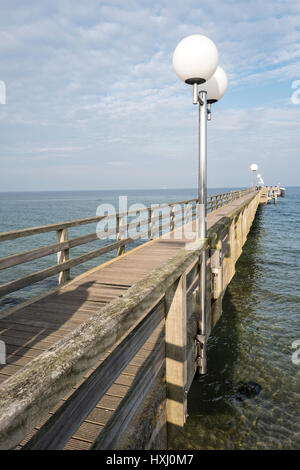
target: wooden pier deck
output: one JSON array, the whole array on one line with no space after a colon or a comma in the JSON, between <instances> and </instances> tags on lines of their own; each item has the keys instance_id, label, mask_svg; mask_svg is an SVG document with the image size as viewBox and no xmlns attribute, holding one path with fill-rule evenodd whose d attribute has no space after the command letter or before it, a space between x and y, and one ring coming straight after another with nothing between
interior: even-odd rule
<instances>
[{"instance_id":1,"label":"wooden pier deck","mask_svg":"<svg viewBox=\"0 0 300 470\"><path fill-rule=\"evenodd\" d=\"M79 276L53 293L9 314L0 317L0 340L5 341L7 357L6 364L0 366L0 383L5 381L28 365L31 361L68 334L74 330L108 303L117 297L122 296L127 289L173 257L187 243L185 238L178 240L174 235L179 228L174 231L171 237L164 235L157 239L152 240L97 267ZM93 443L128 391L131 384L146 359L154 348L158 349L163 346L164 328L164 322L161 323L142 348L99 402L66 445L64 449L89 449ZM252 194L246 194L208 214L207 222L208 228L213 227L218 221L251 198ZM35 429L21 442L17 448L21 449L41 426L67 398L66 396ZM194 221L186 226L186 234L189 230L195 230ZM96 365L83 380L98 366ZM75 386L68 396L77 388ZM107 356L105 355L99 363Z\"/></svg>"}]
</instances>

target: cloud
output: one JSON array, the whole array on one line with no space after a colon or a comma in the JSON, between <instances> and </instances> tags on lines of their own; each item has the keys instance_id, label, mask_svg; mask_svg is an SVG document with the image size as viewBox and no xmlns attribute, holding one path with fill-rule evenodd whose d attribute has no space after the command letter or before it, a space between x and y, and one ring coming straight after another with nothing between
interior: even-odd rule
<instances>
[{"instance_id":1,"label":"cloud","mask_svg":"<svg viewBox=\"0 0 300 470\"><path fill-rule=\"evenodd\" d=\"M279 163L268 168L271 177L275 178L283 151L292 168L296 163L295 154L300 138L297 132L300 106L293 106L290 101L292 79L300 79L300 7L297 2L281 1L250 2L213 0L201 5L195 0L166 2L128 0L125 4L119 0L105 1L88 0L81 4L74 0L36 2L15 0L14 5L7 1L1 3L0 32L1 80L6 82L7 104L0 107L1 137L0 154L2 170L0 183L3 190L21 189L24 181L34 189L40 189L39 185L61 189L73 188L73 181L81 181L82 189L98 184L107 188L121 184L124 188L124 173L127 187L196 186L197 162L197 110L192 104L188 86L181 83L172 71L172 53L178 41L186 35L199 32L212 37L219 49L221 63L229 74L228 95L213 109L213 119L209 127L210 185L231 186L237 181L248 185L248 162L257 151L262 159L269 158ZM55 179L47 168L48 161L54 163L65 178ZM295 182L296 172L286 173L287 184ZM18 160L19 181L12 177ZM96 177L89 171L82 172L81 158ZM69 177L65 160L72 169ZM116 175L118 167L122 175Z\"/></svg>"},{"instance_id":2,"label":"cloud","mask_svg":"<svg viewBox=\"0 0 300 470\"><path fill-rule=\"evenodd\" d=\"M107 162L107 164L115 167L121 167L128 166L129 164L128 162L124 161L109 161L111 162Z\"/></svg>"}]
</instances>

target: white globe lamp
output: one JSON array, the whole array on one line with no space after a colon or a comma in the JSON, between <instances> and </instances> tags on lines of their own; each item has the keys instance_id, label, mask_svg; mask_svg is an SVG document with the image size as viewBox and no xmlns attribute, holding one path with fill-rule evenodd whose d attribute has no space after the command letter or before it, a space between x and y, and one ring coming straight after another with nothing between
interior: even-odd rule
<instances>
[{"instance_id":1,"label":"white globe lamp","mask_svg":"<svg viewBox=\"0 0 300 470\"><path fill-rule=\"evenodd\" d=\"M181 40L175 49L173 56L173 66L176 73L179 78L186 83L191 85L204 83L212 77L216 70L218 65L218 51L213 41L204 35L198 34L193 34Z\"/></svg>"},{"instance_id":2,"label":"white globe lamp","mask_svg":"<svg viewBox=\"0 0 300 470\"><path fill-rule=\"evenodd\" d=\"M254 190L256 187L256 172L258 169L258 165L254 163L252 164L251 164L250 168L252 172L253 176L252 183Z\"/></svg>"},{"instance_id":3,"label":"white globe lamp","mask_svg":"<svg viewBox=\"0 0 300 470\"><path fill-rule=\"evenodd\" d=\"M200 87L202 91L207 91L207 103L214 103L220 100L225 94L228 87L228 81L227 76L224 70L219 66L218 66L213 76Z\"/></svg>"}]
</instances>

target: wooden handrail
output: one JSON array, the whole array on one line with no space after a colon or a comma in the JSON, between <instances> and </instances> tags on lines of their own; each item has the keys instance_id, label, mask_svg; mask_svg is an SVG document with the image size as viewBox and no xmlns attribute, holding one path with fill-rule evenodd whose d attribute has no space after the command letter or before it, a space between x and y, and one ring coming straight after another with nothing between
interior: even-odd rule
<instances>
[{"instance_id":1,"label":"wooden handrail","mask_svg":"<svg viewBox=\"0 0 300 470\"><path fill-rule=\"evenodd\" d=\"M18 279L0 285L0 297L29 286L48 277L58 274L58 285L62 285L69 281L71 268L116 249L118 255L124 254L125 246L135 240L144 237L153 238L169 227L170 231L174 230L176 224L186 223L195 217L197 199L188 199L188 200L166 203L145 208L139 210L79 219L65 222L0 233L0 242L50 232L55 230L57 237L57 242L46 246L4 257L0 259L0 270L9 268L57 253L57 264L42 270ZM68 228L112 219L116 218L117 227L101 232L97 232L71 239L68 238ZM244 190L208 196L208 209L210 213L242 195L250 192L250 190ZM69 249L101 239L113 235L117 241L93 250L88 253L69 259ZM176 206L185 205L191 204L190 219L186 220L186 214L176 221L176 215L181 214L183 209L174 210ZM148 232L137 232L135 238L128 236L124 239L123 235L129 229L139 228L148 224ZM124 217L136 216L137 212L146 215L145 219L130 222L123 224ZM170 208L169 213L162 213L162 209ZM169 218L168 222L163 224L164 218ZM159 222L158 227L152 224ZM159 215L155 214L160 211Z\"/></svg>"},{"instance_id":2,"label":"wooden handrail","mask_svg":"<svg viewBox=\"0 0 300 470\"><path fill-rule=\"evenodd\" d=\"M0 242L40 234L72 227L94 223L99 222L104 219L108 220L114 217L118 217L136 215L136 211L129 211L127 212L111 214L79 219L74 220L70 221L51 224L41 226L33 227L6 232L0 233ZM186 204L192 202L196 202L198 199L191 199L189 200L181 201L177 202L167 203L160 204L155 210L172 206ZM147 207L139 210L140 213L148 211L152 207Z\"/></svg>"},{"instance_id":3,"label":"wooden handrail","mask_svg":"<svg viewBox=\"0 0 300 470\"><path fill-rule=\"evenodd\" d=\"M199 255L208 245L204 243L193 251L182 249L162 267L158 268L128 289L123 296L118 297L105 306L78 329L74 331L53 346L50 355L47 350L20 371L15 380L8 380L1 385L0 404L0 448L10 448L17 444L31 429L45 412L49 411L93 365L98 362L103 353L118 344L113 354L99 365L90 380L86 381L76 394L79 399L68 401L55 417L62 416L65 428L57 433L59 426L43 429L28 446L38 448L61 448L73 431L74 418L65 420L65 416L76 410L76 423L83 421L91 409L104 393L131 360L132 355L142 345L158 323L166 316L166 326L171 329L178 328L171 317L168 322L168 310L172 309L170 297L167 302L161 302L170 288L175 296L179 293L172 287L177 285L178 280L195 265L198 264ZM11 408L11 402L17 412L7 416L4 411ZM198 274L196 270L189 280L190 284ZM18 426L20 415L24 425ZM22 386L22 396L18 393ZM31 383L36 385L32 391Z\"/></svg>"}]
</instances>

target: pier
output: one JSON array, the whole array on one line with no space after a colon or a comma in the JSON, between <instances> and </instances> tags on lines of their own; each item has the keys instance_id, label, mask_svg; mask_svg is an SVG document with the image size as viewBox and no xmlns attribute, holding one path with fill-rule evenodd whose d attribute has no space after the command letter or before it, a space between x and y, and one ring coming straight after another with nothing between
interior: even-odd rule
<instances>
[{"instance_id":1,"label":"pier","mask_svg":"<svg viewBox=\"0 0 300 470\"><path fill-rule=\"evenodd\" d=\"M277 204L277 200L279 196L282 197L286 196L285 195L285 188L281 188L278 186L273 186L269 187L265 187L261 189L262 199L265 203L269 203L274 202L272 203Z\"/></svg>"},{"instance_id":2,"label":"pier","mask_svg":"<svg viewBox=\"0 0 300 470\"><path fill-rule=\"evenodd\" d=\"M277 187L230 192L208 197L208 237L204 240L193 240L190 234L195 232L197 199L163 205L170 210L158 215L149 208L145 209L143 221L135 222L141 238L147 234L148 241L126 252L125 247L134 241L122 235L126 229L125 214L117 214L116 241L76 257L71 257L71 249L99 239L99 232L69 239L68 229L72 227L91 224L103 220L104 216L95 217L13 231L0 234L1 242L52 232L56 235L56 243L13 255L0 259L0 269L5 269L57 253L57 263L45 269L0 285L0 296L6 296L56 274L58 281L57 287L0 313L0 341L5 345L6 361L0 367L0 449L167 449L178 430L184 425L187 415L187 395L197 370L201 371L206 360L206 344L212 330L222 313L222 297L235 272L235 267L259 206L277 198ZM199 335L199 277L202 255L206 251L206 314L207 334ZM71 272L73 267L112 251L117 252L114 258L72 279ZM181 208L184 204L190 209L183 214Z\"/></svg>"}]
</instances>

